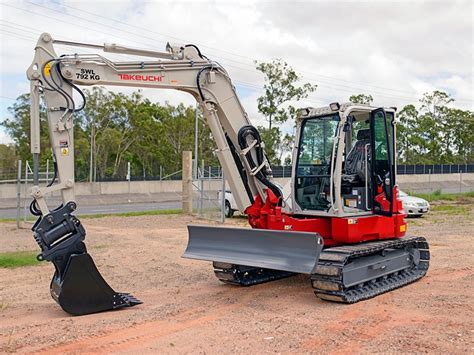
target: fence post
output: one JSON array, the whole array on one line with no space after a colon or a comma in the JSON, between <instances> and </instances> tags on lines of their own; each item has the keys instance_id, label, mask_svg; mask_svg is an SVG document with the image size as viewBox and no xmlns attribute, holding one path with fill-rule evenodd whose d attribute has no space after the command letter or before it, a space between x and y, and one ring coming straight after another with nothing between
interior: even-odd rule
<instances>
[{"instance_id":1,"label":"fence post","mask_svg":"<svg viewBox=\"0 0 474 355\"><path fill-rule=\"evenodd\" d=\"M18 160L18 164L17 181L17 214L16 219L17 229L21 228L20 227L20 220L21 200L21 185L22 165L22 160Z\"/></svg>"},{"instance_id":2,"label":"fence post","mask_svg":"<svg viewBox=\"0 0 474 355\"><path fill-rule=\"evenodd\" d=\"M203 215L203 207L204 191L203 193L204 185L204 170L201 170L200 174L199 183L200 189L199 208L199 216L202 217Z\"/></svg>"},{"instance_id":3,"label":"fence post","mask_svg":"<svg viewBox=\"0 0 474 355\"><path fill-rule=\"evenodd\" d=\"M428 173L429 177L428 175L428 182L429 190L431 193L432 188L431 190L431 169L429 169Z\"/></svg>"},{"instance_id":4,"label":"fence post","mask_svg":"<svg viewBox=\"0 0 474 355\"><path fill-rule=\"evenodd\" d=\"M160 173L160 178L159 178L161 182L162 178L162 167L160 164L159 175Z\"/></svg>"},{"instance_id":5,"label":"fence post","mask_svg":"<svg viewBox=\"0 0 474 355\"><path fill-rule=\"evenodd\" d=\"M199 111L198 113L199 108L199 104L196 103L195 114L195 123L194 150L193 171L193 178L196 179L198 178L198 155L199 143L198 145L199 139Z\"/></svg>"},{"instance_id":6,"label":"fence post","mask_svg":"<svg viewBox=\"0 0 474 355\"><path fill-rule=\"evenodd\" d=\"M26 198L28 191L28 170L29 166L28 159L25 163L25 170L24 183L25 181L24 188L24 195ZM24 223L26 223L27 213L27 204L26 199L25 197L24 208Z\"/></svg>"},{"instance_id":7,"label":"fence post","mask_svg":"<svg viewBox=\"0 0 474 355\"><path fill-rule=\"evenodd\" d=\"M49 159L47 159L46 166L46 182L48 185L49 181Z\"/></svg>"},{"instance_id":8,"label":"fence post","mask_svg":"<svg viewBox=\"0 0 474 355\"><path fill-rule=\"evenodd\" d=\"M131 202L130 196L131 192L131 177L130 162L127 162L127 172L128 190L128 202Z\"/></svg>"},{"instance_id":9,"label":"fence post","mask_svg":"<svg viewBox=\"0 0 474 355\"><path fill-rule=\"evenodd\" d=\"M192 196L193 192L192 183L192 151L183 151L182 156L182 207L183 213L188 214L192 214Z\"/></svg>"},{"instance_id":10,"label":"fence post","mask_svg":"<svg viewBox=\"0 0 474 355\"><path fill-rule=\"evenodd\" d=\"M460 172L459 188L459 192L462 192L462 169Z\"/></svg>"}]
</instances>

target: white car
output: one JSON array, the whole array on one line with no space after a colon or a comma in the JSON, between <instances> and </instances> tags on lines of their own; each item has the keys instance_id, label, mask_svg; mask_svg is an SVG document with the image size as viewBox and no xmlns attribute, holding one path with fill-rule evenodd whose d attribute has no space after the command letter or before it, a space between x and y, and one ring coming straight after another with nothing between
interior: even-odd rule
<instances>
[{"instance_id":1,"label":"white car","mask_svg":"<svg viewBox=\"0 0 474 355\"><path fill-rule=\"evenodd\" d=\"M402 201L404 211L411 217L420 217L424 214L429 212L430 208L428 201L418 197L410 196L406 193L400 190L398 194L399 199Z\"/></svg>"},{"instance_id":2,"label":"white car","mask_svg":"<svg viewBox=\"0 0 474 355\"><path fill-rule=\"evenodd\" d=\"M231 218L236 211L238 211L234 198L231 191L226 189L225 194L225 217L230 218ZM222 189L218 194L218 201L221 201L222 195Z\"/></svg>"}]
</instances>

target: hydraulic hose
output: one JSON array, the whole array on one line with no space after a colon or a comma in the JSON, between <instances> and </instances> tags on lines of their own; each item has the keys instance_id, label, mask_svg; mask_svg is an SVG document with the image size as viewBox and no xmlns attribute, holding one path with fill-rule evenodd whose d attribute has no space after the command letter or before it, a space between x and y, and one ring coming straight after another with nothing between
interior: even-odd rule
<instances>
[{"instance_id":1,"label":"hydraulic hose","mask_svg":"<svg viewBox=\"0 0 474 355\"><path fill-rule=\"evenodd\" d=\"M257 144L254 146L257 160L255 162L250 152L246 156L247 161L252 169L259 167L263 163L265 159L265 154L261 144L262 141L259 133L255 127L251 125L246 125L241 128L238 133L238 141L241 149L246 149L248 145L247 137L251 137L252 139L257 141ZM280 189L268 179L267 172L265 169L262 169L255 174L257 179L271 190L279 199L279 205L283 204L282 203L282 193Z\"/></svg>"}]
</instances>

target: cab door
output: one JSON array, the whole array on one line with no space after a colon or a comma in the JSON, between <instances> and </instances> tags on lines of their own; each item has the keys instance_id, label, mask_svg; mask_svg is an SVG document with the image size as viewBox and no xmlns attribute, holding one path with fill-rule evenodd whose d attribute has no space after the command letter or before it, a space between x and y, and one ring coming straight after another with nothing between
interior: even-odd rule
<instances>
[{"instance_id":1,"label":"cab door","mask_svg":"<svg viewBox=\"0 0 474 355\"><path fill-rule=\"evenodd\" d=\"M382 107L371 111L370 127L371 135L371 178L372 184L371 193L373 202L372 207L374 214L388 216L392 216L394 198L393 193L395 180L394 173L393 150L393 145L390 144L391 135L389 134L390 130L388 126L386 112Z\"/></svg>"}]
</instances>

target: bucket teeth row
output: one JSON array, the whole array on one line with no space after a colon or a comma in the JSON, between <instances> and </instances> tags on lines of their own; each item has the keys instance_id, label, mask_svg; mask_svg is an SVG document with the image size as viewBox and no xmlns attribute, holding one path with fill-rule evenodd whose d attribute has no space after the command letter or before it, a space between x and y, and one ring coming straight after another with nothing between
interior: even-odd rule
<instances>
[{"instance_id":1,"label":"bucket teeth row","mask_svg":"<svg viewBox=\"0 0 474 355\"><path fill-rule=\"evenodd\" d=\"M133 296L127 293L118 293L117 295L121 298L126 305L127 306L132 306L144 303Z\"/></svg>"}]
</instances>

